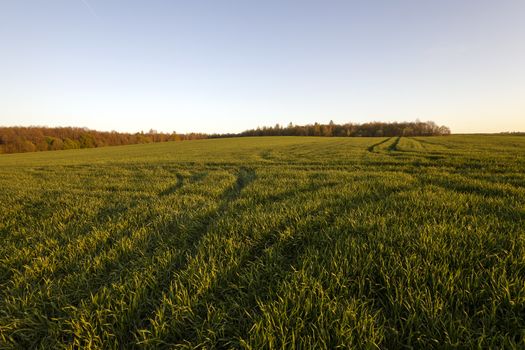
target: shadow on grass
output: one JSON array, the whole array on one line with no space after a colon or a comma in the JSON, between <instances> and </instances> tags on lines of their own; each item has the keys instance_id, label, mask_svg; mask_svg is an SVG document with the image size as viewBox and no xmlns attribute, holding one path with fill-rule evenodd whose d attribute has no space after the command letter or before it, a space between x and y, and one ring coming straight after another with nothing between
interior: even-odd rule
<instances>
[{"instance_id":1,"label":"shadow on grass","mask_svg":"<svg viewBox=\"0 0 525 350\"><path fill-rule=\"evenodd\" d=\"M184 183L184 178L181 174L177 173L176 176L177 181L176 182L174 185L170 186L164 190L159 193L159 196L166 196L170 195L174 193L182 187Z\"/></svg>"},{"instance_id":2,"label":"shadow on grass","mask_svg":"<svg viewBox=\"0 0 525 350\"><path fill-rule=\"evenodd\" d=\"M147 323L141 333L145 338L140 345L154 346L182 344L202 344L202 336L214 334L215 340L205 344L210 347L227 348L240 346L230 341L249 333L253 320L253 316L259 314L260 302L269 302L277 299L280 285L290 277L295 268L300 266L307 250L316 247L319 243L318 233L333 222L341 209L350 210L370 201L387 197L400 191L403 188L390 188L380 192L354 198L342 208L336 207L329 213L319 209L317 215L308 216L306 220L300 223L291 224L286 220L276 225L271 232L254 239L249 236L247 241L256 243L239 249L240 261L220 272L207 290L191 301L191 305L186 305L184 311L171 319L166 333L156 334ZM285 230L290 230L293 234L281 235ZM210 328L208 333L206 327Z\"/></svg>"},{"instance_id":3,"label":"shadow on grass","mask_svg":"<svg viewBox=\"0 0 525 350\"><path fill-rule=\"evenodd\" d=\"M386 143L392 139L392 137L390 137L383 140L368 147L367 149L369 152L376 153L378 152L375 148L385 143Z\"/></svg>"}]
</instances>

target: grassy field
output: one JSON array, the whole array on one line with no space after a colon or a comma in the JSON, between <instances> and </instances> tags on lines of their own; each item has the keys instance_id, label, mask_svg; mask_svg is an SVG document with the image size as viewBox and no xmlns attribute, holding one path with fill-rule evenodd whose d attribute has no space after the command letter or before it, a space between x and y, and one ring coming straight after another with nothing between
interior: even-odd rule
<instances>
[{"instance_id":1,"label":"grassy field","mask_svg":"<svg viewBox=\"0 0 525 350\"><path fill-rule=\"evenodd\" d=\"M246 348L250 349L271 348L525 348L525 137L456 135L447 137L387 138L323 138L279 137L220 139L0 156L0 348Z\"/></svg>"}]
</instances>

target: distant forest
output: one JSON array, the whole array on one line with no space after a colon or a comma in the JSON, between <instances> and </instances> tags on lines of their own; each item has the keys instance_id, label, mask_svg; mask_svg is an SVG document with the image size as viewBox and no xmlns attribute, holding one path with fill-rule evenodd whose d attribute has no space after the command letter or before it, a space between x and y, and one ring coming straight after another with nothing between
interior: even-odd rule
<instances>
[{"instance_id":1,"label":"distant forest","mask_svg":"<svg viewBox=\"0 0 525 350\"><path fill-rule=\"evenodd\" d=\"M224 134L213 134L191 133L187 134L167 133L160 133L154 130L147 132L134 133L104 132L96 131L85 128L63 127L56 128L42 127L0 127L0 153L10 153L87 148L172 141L177 141L213 138L260 136L311 136L334 137L379 137L402 136L434 136L450 134L450 129L445 126L438 126L433 121L423 122L418 121L414 122L390 123L375 122L360 124L347 123L343 124L336 124L331 121L327 124L294 125L291 123L285 127L278 125L248 130L240 133Z\"/></svg>"},{"instance_id":2,"label":"distant forest","mask_svg":"<svg viewBox=\"0 0 525 350\"><path fill-rule=\"evenodd\" d=\"M327 124L322 124L294 125L291 123L284 127L278 124L273 127L264 127L255 129L247 130L238 134L228 134L210 135L210 137L269 136L313 136L336 137L380 137L403 136L441 136L450 134L450 129L445 126L439 126L435 123L431 121L425 122L396 122L390 123L378 122L374 122L359 124L350 123L342 124L336 124L332 121Z\"/></svg>"},{"instance_id":3,"label":"distant forest","mask_svg":"<svg viewBox=\"0 0 525 350\"><path fill-rule=\"evenodd\" d=\"M209 135L196 133L185 134L167 133L159 133L154 130L144 133L145 132L136 133L104 132L96 131L84 128L64 127L55 128L41 127L0 127L0 153L12 153L55 150L59 150L89 148L159 142L190 140L207 138Z\"/></svg>"}]
</instances>

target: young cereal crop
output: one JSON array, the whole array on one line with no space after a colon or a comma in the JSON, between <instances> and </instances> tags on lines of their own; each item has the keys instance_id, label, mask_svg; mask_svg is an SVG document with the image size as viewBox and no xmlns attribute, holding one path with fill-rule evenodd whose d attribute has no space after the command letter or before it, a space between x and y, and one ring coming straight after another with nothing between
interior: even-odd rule
<instances>
[{"instance_id":1,"label":"young cereal crop","mask_svg":"<svg viewBox=\"0 0 525 350\"><path fill-rule=\"evenodd\" d=\"M292 137L236 138L7 155L0 158L0 348L40 349L195 348L490 348L525 348L525 138L516 136L474 136L456 135L447 137L339 138Z\"/></svg>"}]
</instances>

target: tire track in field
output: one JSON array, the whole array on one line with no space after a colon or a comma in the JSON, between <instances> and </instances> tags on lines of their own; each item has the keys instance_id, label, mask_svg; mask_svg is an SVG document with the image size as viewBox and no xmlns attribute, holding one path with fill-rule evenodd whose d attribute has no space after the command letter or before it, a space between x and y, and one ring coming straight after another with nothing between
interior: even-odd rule
<instances>
[{"instance_id":1,"label":"tire track in field","mask_svg":"<svg viewBox=\"0 0 525 350\"><path fill-rule=\"evenodd\" d=\"M174 193L180 189L184 184L184 176L179 173L176 173L176 182L174 185L170 186L164 190L159 193L159 196L164 197L162 196L167 196Z\"/></svg>"},{"instance_id":2,"label":"tire track in field","mask_svg":"<svg viewBox=\"0 0 525 350\"><path fill-rule=\"evenodd\" d=\"M208 309L199 302L204 299L219 303L223 302L227 299L233 298L239 303L251 298L250 294L255 290L269 290L273 287L263 282L271 278L284 278L286 273L291 272L305 246L299 243L297 235L292 234L281 238L278 233L287 230L295 232L302 232L301 228L307 230L305 234L301 234L301 238L321 228L316 215L299 225L286 220L280 223L271 231L256 238L253 244L249 244L238 253L244 257L237 264L229 265L216 276L205 289L196 294L188 295L188 304L178 305L181 312L172 316L170 329L161 330L160 334L151 328L158 322L153 321L159 315L163 315L165 306L160 299L157 307L153 312L147 323L140 329L135 330L137 338L140 346L159 346L165 344L176 345L184 338L195 338L194 328L186 321L193 316L205 319ZM257 280L262 283L256 287L252 284L243 288L248 294L239 295L237 290L232 290L228 287L244 272L265 260L269 259L269 248L280 257L279 261L275 261L266 268L256 270ZM186 279L182 279L180 283L188 288L192 284ZM260 204L270 205L276 201L265 199ZM248 316L241 312L235 320L239 320ZM313 210L321 215L326 215L322 210ZM294 195L305 194L295 190ZM237 310L229 310L229 317L232 312L237 313ZM147 335L155 335L149 339ZM227 349L229 344L223 344ZM254 237L249 237L251 242ZM166 294L162 300L166 300Z\"/></svg>"},{"instance_id":3,"label":"tire track in field","mask_svg":"<svg viewBox=\"0 0 525 350\"><path fill-rule=\"evenodd\" d=\"M238 172L236 180L234 186L230 189L226 190L221 197L222 197L222 203L219 209L224 209L241 194L241 191L252 182L255 180L256 176L255 172L253 169L246 167L241 167ZM223 210L218 210L219 212Z\"/></svg>"},{"instance_id":4,"label":"tire track in field","mask_svg":"<svg viewBox=\"0 0 525 350\"><path fill-rule=\"evenodd\" d=\"M424 144L424 141L417 139L413 137L405 137L401 140L401 143L398 142L395 146L395 151L405 154L407 159L418 160L424 160L432 162L438 160L444 159L446 156L446 154L427 149L426 145L431 145L428 143ZM418 165L421 166L420 162Z\"/></svg>"},{"instance_id":5,"label":"tire track in field","mask_svg":"<svg viewBox=\"0 0 525 350\"><path fill-rule=\"evenodd\" d=\"M156 346L164 344L175 345L184 340L189 341L198 341L191 321L194 317L198 319L197 324L205 324L207 319L213 318L213 313L217 312L223 320L224 329L235 328L230 326L244 320L246 335L260 308L260 302L266 303L278 299L276 292L281 284L290 277L290 272L300 265L307 250L318 245L316 239L318 232L326 228L326 223L333 222L337 216L341 214L340 210L348 211L361 205L376 197L386 198L402 190L402 188L385 189L378 194L365 194L353 199L351 206L339 207L335 206L330 212L309 208L305 211L319 213L304 220L291 222L287 220L279 224L269 233L261 236L255 244L246 246L244 251L238 253L245 257L232 266L227 265L225 269L220 271L208 287L197 296L190 295L189 305L180 305L180 313L175 314L173 319L169 320L170 324L169 329L165 329L165 333L156 334L150 330L138 330L142 335L149 334L154 334L155 338L145 339L139 345ZM229 304L229 300L234 305L242 305L242 307L222 311L219 306ZM210 347L229 348L236 345L229 343L222 343L208 344ZM220 338L238 338L240 334L222 334ZM259 293L265 296L262 300L253 297ZM155 313L164 315L163 309L158 308ZM279 234L285 231L290 231L285 237ZM272 286L264 282L272 279ZM211 309L207 305L214 305Z\"/></svg>"},{"instance_id":6,"label":"tire track in field","mask_svg":"<svg viewBox=\"0 0 525 350\"><path fill-rule=\"evenodd\" d=\"M439 143L440 142L433 142L426 140L424 140L419 137L416 139L417 138L412 138L423 144L429 145L431 147L435 148L434 152L443 151L453 150L455 148L451 146L451 145Z\"/></svg>"},{"instance_id":7,"label":"tire track in field","mask_svg":"<svg viewBox=\"0 0 525 350\"><path fill-rule=\"evenodd\" d=\"M184 266L184 259L188 259L195 251L199 241L206 233L227 207L256 176L252 169L241 168L234 183L225 190L220 197L221 205L211 213L207 212L201 215L201 219L194 219L196 226L187 229L183 225L181 235L173 235L170 228L156 235L152 235L155 242L161 240L163 244L160 251L151 246L151 240L144 240L142 235L148 235L147 231L142 232L140 237L135 237L131 240L132 246L129 250L142 252L143 258L136 264L131 265L128 270L119 270L132 256L127 256L126 252L116 242L107 254L103 252L90 257L91 262L101 256L106 260L101 268L83 275L75 276L77 269L70 273L60 273L64 277L52 282L52 286L64 285L66 279L70 281L68 289L83 292L67 295L67 304L60 303L56 306L52 305L57 302L53 299L47 300L38 307L32 310L40 318L34 322L39 323L41 319L46 319L49 313L43 309L53 307L56 320L68 333L82 326L82 322L76 323L78 313L82 314L91 319L117 306L110 303L104 310L100 310L100 303L96 300L105 300L109 293L113 296L111 300L122 300L122 289L130 284L125 282L118 283L128 277L131 281L140 279L140 284L136 284L129 290L134 292L130 297L124 297L124 303L130 303L129 313L133 315L135 310L140 310L141 305L146 305L149 298L141 299L141 296L152 292L146 288L140 291L141 287L149 281L156 280L162 282L155 285L153 290L167 284L173 271L179 266ZM152 276L148 276L147 267L153 263L158 268L152 272ZM161 260L166 255L170 258L165 265L155 263ZM206 175L198 174L194 178L198 180ZM136 294L143 302L136 304ZM67 311L63 313L66 309L57 310L56 308L67 306ZM111 324L111 315L108 315L107 324ZM178 226L176 221L166 226ZM130 324L121 326L130 327L129 332L134 328ZM140 320L140 317L131 317L132 320ZM162 236L167 237L167 241L162 240ZM102 334L103 328L97 328ZM123 256L125 261L118 259ZM183 249L173 249L179 246ZM41 338L32 340L41 341ZM46 287L46 291L51 290Z\"/></svg>"},{"instance_id":8,"label":"tire track in field","mask_svg":"<svg viewBox=\"0 0 525 350\"><path fill-rule=\"evenodd\" d=\"M368 152L380 155L384 155L410 161L414 161L424 159L430 161L440 160L444 158L444 155L426 151L423 145L417 140L411 137L406 137L398 136L387 139L368 147ZM411 149L411 146L419 148ZM418 166L422 166L420 163Z\"/></svg>"},{"instance_id":9,"label":"tire track in field","mask_svg":"<svg viewBox=\"0 0 525 350\"><path fill-rule=\"evenodd\" d=\"M401 136L398 136L392 144L388 147L388 151L390 152L399 151L398 147L399 141L400 143Z\"/></svg>"},{"instance_id":10,"label":"tire track in field","mask_svg":"<svg viewBox=\"0 0 525 350\"><path fill-rule=\"evenodd\" d=\"M372 145L367 148L368 152L372 153L381 154L387 154L393 152L399 151L398 147L399 141L400 143L401 136L396 136L398 137L390 137L386 139ZM383 148L380 146L387 146L389 147ZM390 142L392 143L388 145L389 141Z\"/></svg>"},{"instance_id":11,"label":"tire track in field","mask_svg":"<svg viewBox=\"0 0 525 350\"><path fill-rule=\"evenodd\" d=\"M184 243L186 246L186 253L183 261L168 261L166 266L161 266L154 271L154 275L159 272L162 274L154 276L150 281L151 284L145 284L141 294L140 302L134 302L133 305L138 306L134 309L130 308L129 313L140 313L141 316L137 318L139 320L152 319L155 312L162 303L161 295L164 295L169 287L169 281L173 278L172 273L177 270L181 271L188 268L191 259L196 256L199 244L217 222L232 203L236 201L241 194L243 189L256 179L256 173L252 168L242 167L238 170L236 179L233 185L224 191L220 197L221 204L215 209L213 213L205 217L203 221L195 229L198 235L192 235ZM129 334L138 330L134 327L128 329ZM147 310L137 310L141 307L146 306Z\"/></svg>"},{"instance_id":12,"label":"tire track in field","mask_svg":"<svg viewBox=\"0 0 525 350\"><path fill-rule=\"evenodd\" d=\"M392 137L390 137L372 145L367 148L368 152L376 153L380 152L376 150L376 146L377 147L385 143L386 143L392 139Z\"/></svg>"},{"instance_id":13,"label":"tire track in field","mask_svg":"<svg viewBox=\"0 0 525 350\"><path fill-rule=\"evenodd\" d=\"M212 213L207 212L194 219L195 225L190 227L189 232L197 232L201 234L197 235L189 235L181 242L171 242L176 246L181 244L185 247L191 246L190 240L194 242L194 245L198 245L199 240L204 236L223 211L225 211L227 206L239 196L243 188L253 181L255 174L251 169L241 168L233 186L228 187L219 197L220 206L213 210ZM195 182L201 180L208 175L206 173L198 173L190 176L190 182ZM149 250L139 245L136 250L146 251ZM166 226L171 227L177 227L176 223L171 222ZM162 255L157 252L149 256L152 258ZM183 234L187 234L187 232L183 232Z\"/></svg>"},{"instance_id":14,"label":"tire track in field","mask_svg":"<svg viewBox=\"0 0 525 350\"><path fill-rule=\"evenodd\" d=\"M187 231L191 232L195 231L204 233L208 231L209 227L215 219L213 216L223 211L230 200L234 200L237 195L239 194L243 187L247 185L245 178L251 177L251 175L242 174L242 176L238 176L233 187L226 189L220 197L220 202L224 202L221 206L214 210L212 214L207 212L193 219L195 225L190 227ZM149 244L144 245L139 238L132 239L133 247L128 250L143 252L146 257L153 259L157 256L163 255L164 251L148 254L149 250L154 249L154 242L149 241ZM113 248L105 253L110 253L114 250L118 252L114 259L108 262L109 266L102 271L95 272L95 275L102 277L114 270L112 264L121 262L119 256L124 255L125 251L119 251L119 242L116 242ZM187 232L181 232L185 237L182 242L176 236L169 240L175 246L183 245L184 247L189 245L189 238L198 241L202 237L193 235L187 235ZM197 173L190 176L189 182L193 183L201 180L207 176L207 173ZM95 292L99 289L112 283L115 279L106 279L105 283L92 285L90 289ZM175 222L168 222L166 226L170 232L179 225ZM177 177L179 180L175 186L182 187L184 177L178 174ZM119 275L121 278L123 273L132 274L133 270L136 266L132 266L130 271L122 271ZM166 233L160 233L157 238L161 238ZM92 257L92 259L96 259L100 254ZM126 235L124 239L129 238Z\"/></svg>"},{"instance_id":15,"label":"tire track in field","mask_svg":"<svg viewBox=\"0 0 525 350\"><path fill-rule=\"evenodd\" d=\"M197 252L200 242L222 216L224 212L229 210L229 206L239 197L245 187L255 180L256 175L254 170L246 167L242 167L237 171L237 176L233 185L228 187L219 197L220 204L211 212L207 212L199 218L195 219L196 225L190 228L183 234L182 241L174 237L166 242L165 249L156 252L144 263L154 263L156 268L149 273L145 270L141 270L139 266L126 274L130 277L122 285L116 286L108 282L99 287L98 291L104 292L102 299L114 293L118 298L107 298L107 300L118 301L129 306L126 312L131 322L118 325L127 329L122 333L132 335L137 329L137 322L143 322L151 312L153 312L162 301L161 297L169 286L169 282L177 272L186 269L190 260ZM84 314L84 317L92 317L100 311L95 305L94 309L90 298L84 298L83 302L79 301L74 305L81 305L81 310L73 307L67 322L70 327L74 329L79 314ZM127 289L133 290L133 294L124 296L124 301L120 290ZM120 305L110 304L103 307L107 311ZM174 252L173 246L182 247ZM137 288L137 278L140 282ZM98 293L93 296L98 297ZM106 317L111 318L111 314Z\"/></svg>"},{"instance_id":16,"label":"tire track in field","mask_svg":"<svg viewBox=\"0 0 525 350\"><path fill-rule=\"evenodd\" d=\"M176 192L184 186L185 180L186 177L180 173L176 172L178 173L175 174L176 178L175 184L172 185L161 191L157 194L161 197L168 196ZM209 174L206 172L198 172L190 175L188 181L189 179L189 183L194 183L202 180Z\"/></svg>"}]
</instances>

